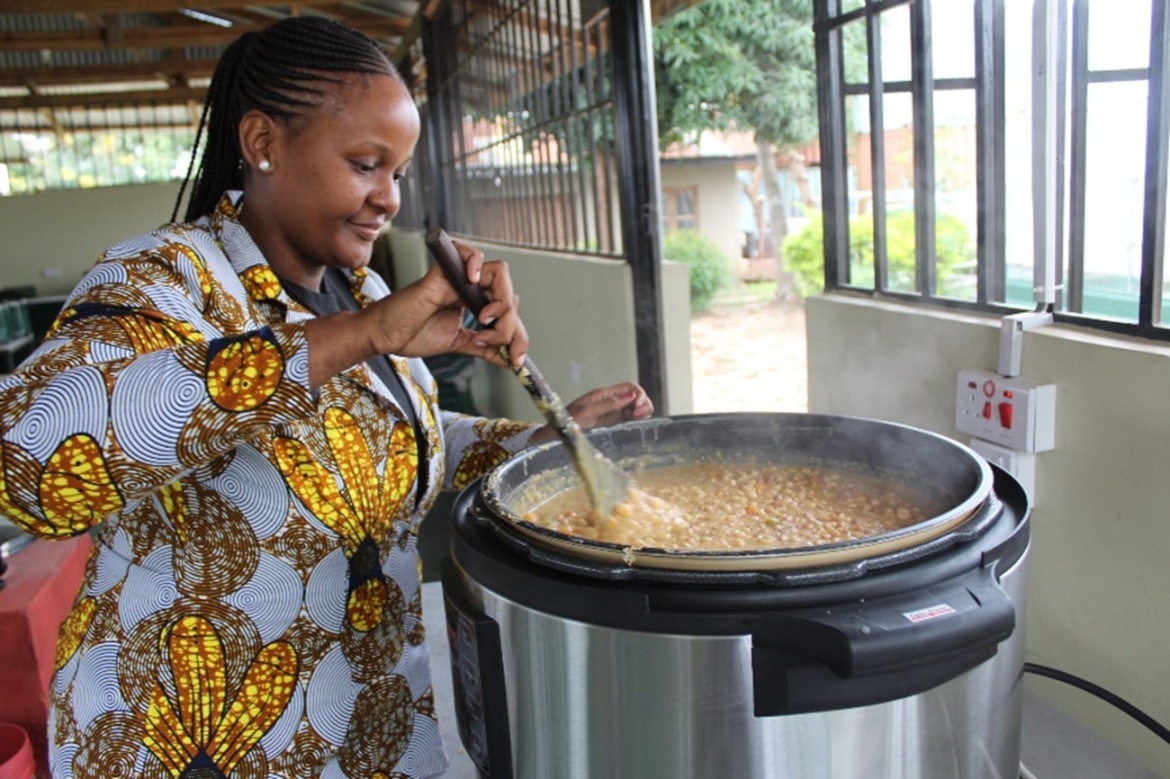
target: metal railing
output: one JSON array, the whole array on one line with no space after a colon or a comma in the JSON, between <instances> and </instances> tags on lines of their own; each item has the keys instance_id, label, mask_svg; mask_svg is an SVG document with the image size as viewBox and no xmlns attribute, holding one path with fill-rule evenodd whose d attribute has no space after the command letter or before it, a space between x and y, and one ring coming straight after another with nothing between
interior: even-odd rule
<instances>
[{"instance_id":1,"label":"metal railing","mask_svg":"<svg viewBox=\"0 0 1170 779\"><path fill-rule=\"evenodd\" d=\"M17 195L53 189L74 189L177 180L185 174L193 145L198 116L198 106L160 102L121 104L72 108L12 108L0 110L0 195Z\"/></svg>"},{"instance_id":2,"label":"metal railing","mask_svg":"<svg viewBox=\"0 0 1170 779\"><path fill-rule=\"evenodd\" d=\"M429 175L438 183L431 194L432 218L454 232L499 243L551 250L617 257L621 252L615 119L611 78L609 15L604 9L584 19L580 0L503 0L491 3L457 0L445 4L423 35L427 87L425 121L429 145Z\"/></svg>"}]
</instances>

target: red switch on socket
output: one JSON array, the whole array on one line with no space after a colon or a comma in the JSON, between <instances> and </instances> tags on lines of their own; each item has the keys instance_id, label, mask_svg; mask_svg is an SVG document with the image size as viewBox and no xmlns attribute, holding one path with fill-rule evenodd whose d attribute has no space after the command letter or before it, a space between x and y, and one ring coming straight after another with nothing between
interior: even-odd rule
<instances>
[{"instance_id":1,"label":"red switch on socket","mask_svg":"<svg viewBox=\"0 0 1170 779\"><path fill-rule=\"evenodd\" d=\"M987 419L992 419L992 405L990 401L986 401L983 407L982 416Z\"/></svg>"},{"instance_id":2,"label":"red switch on socket","mask_svg":"<svg viewBox=\"0 0 1170 779\"><path fill-rule=\"evenodd\" d=\"M1002 402L998 404L999 416L1001 425L1006 429L1011 429L1013 420L1013 404L1006 402Z\"/></svg>"}]
</instances>

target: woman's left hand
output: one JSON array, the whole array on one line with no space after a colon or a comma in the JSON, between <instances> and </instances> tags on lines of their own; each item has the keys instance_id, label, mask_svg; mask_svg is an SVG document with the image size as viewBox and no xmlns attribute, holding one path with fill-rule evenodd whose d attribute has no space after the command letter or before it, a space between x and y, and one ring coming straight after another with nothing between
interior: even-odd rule
<instances>
[{"instance_id":1,"label":"woman's left hand","mask_svg":"<svg viewBox=\"0 0 1170 779\"><path fill-rule=\"evenodd\" d=\"M642 387L634 382L624 382L592 390L566 405L566 409L583 430L616 424L621 422L647 418L653 415L654 409L652 402ZM535 432L530 442L534 444L553 439L556 435L554 430L546 425Z\"/></svg>"}]
</instances>

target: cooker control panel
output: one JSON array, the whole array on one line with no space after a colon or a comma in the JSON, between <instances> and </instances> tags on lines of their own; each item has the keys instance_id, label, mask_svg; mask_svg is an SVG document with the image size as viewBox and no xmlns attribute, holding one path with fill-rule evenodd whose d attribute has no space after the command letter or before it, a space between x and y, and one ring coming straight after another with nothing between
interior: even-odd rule
<instances>
[{"instance_id":1,"label":"cooker control panel","mask_svg":"<svg viewBox=\"0 0 1170 779\"><path fill-rule=\"evenodd\" d=\"M1017 376L1008 378L994 372L971 369L959 371L956 394L956 429L978 438L1021 452L1043 452L1055 447L1055 404L1056 388L1054 384L1039 384Z\"/></svg>"},{"instance_id":2,"label":"cooker control panel","mask_svg":"<svg viewBox=\"0 0 1170 779\"><path fill-rule=\"evenodd\" d=\"M479 610L469 598L454 569L454 564L449 557L442 562L441 572L450 655L454 704L459 735L469 757L477 765L481 779L511 779L513 773L501 643L498 624Z\"/></svg>"}]
</instances>

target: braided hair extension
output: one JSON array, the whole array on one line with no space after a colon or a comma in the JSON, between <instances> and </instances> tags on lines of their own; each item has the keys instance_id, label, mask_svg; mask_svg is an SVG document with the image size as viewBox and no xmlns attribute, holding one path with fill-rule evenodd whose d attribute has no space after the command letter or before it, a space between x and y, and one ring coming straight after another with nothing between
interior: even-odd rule
<instances>
[{"instance_id":1,"label":"braided hair extension","mask_svg":"<svg viewBox=\"0 0 1170 779\"><path fill-rule=\"evenodd\" d=\"M367 36L341 23L315 16L290 17L259 31L247 32L227 47L214 70L203 108L190 164L172 211L172 221L176 220L181 200L189 185L192 189L184 220L192 221L213 210L224 191L243 187L243 164L238 135L239 122L245 113L254 109L287 121L320 104L325 91L321 84L342 83L343 79L335 74L358 73L389 75L401 81L401 76L383 51ZM198 170L194 170L200 142L206 132L204 151Z\"/></svg>"}]
</instances>

